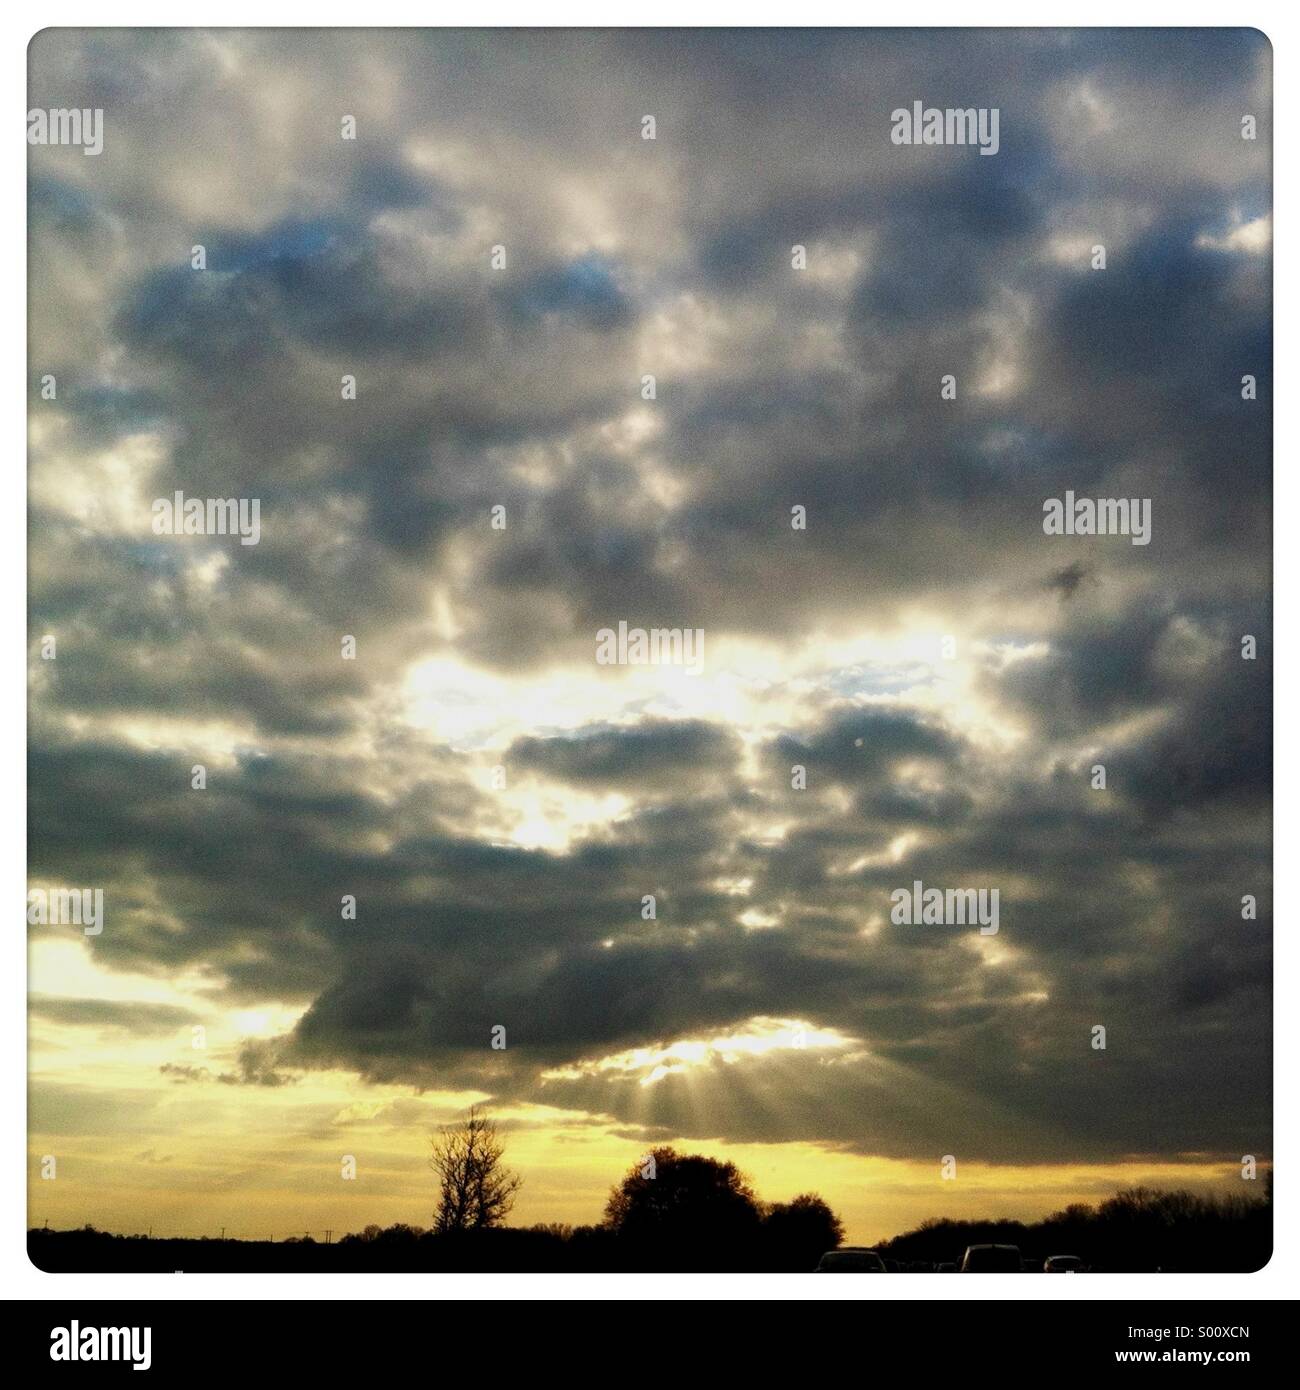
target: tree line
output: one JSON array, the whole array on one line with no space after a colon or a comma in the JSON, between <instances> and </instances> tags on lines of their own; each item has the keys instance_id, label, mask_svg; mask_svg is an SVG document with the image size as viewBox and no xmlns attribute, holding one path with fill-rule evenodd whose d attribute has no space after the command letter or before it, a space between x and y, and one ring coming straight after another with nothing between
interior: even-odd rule
<instances>
[{"instance_id":1,"label":"tree line","mask_svg":"<svg viewBox=\"0 0 1300 1390\"><path fill-rule=\"evenodd\" d=\"M612 1188L598 1225L539 1224L524 1229L506 1224L524 1180L505 1163L505 1147L491 1118L474 1106L463 1121L433 1136L429 1161L438 1191L430 1225L370 1225L329 1245L307 1236L279 1241L153 1239L83 1230L28 1232L31 1257L42 1270L214 1270L717 1271L811 1271L822 1254L842 1244L844 1232L840 1219L817 1193L808 1192L785 1202L764 1202L735 1164L659 1145L638 1159ZM1234 1271L1260 1269L1272 1253L1271 1172L1259 1198L1211 1196L1137 1188L1120 1193L1095 1208L1076 1204L1037 1223L933 1220L877 1246L892 1267L918 1269L960 1260L966 1245L990 1242L1016 1245L1039 1266L1048 1254L1077 1254L1094 1270Z\"/></svg>"}]
</instances>

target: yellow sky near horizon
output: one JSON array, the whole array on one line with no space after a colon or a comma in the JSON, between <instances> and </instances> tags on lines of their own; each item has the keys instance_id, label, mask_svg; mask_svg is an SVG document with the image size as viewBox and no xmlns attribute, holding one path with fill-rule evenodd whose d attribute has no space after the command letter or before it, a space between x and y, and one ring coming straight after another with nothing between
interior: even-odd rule
<instances>
[{"instance_id":1,"label":"yellow sky near horizon","mask_svg":"<svg viewBox=\"0 0 1300 1390\"><path fill-rule=\"evenodd\" d=\"M427 1162L430 1135L484 1095L372 1083L344 1070L302 1071L280 1085L236 1084L238 1047L250 1038L274 1038L292 1025L297 1011L273 1006L213 1013L208 999L201 1049L188 1022L144 1038L101 1022L43 1022L38 1005L53 999L91 998L171 1005L203 1003L202 979L167 981L101 970L82 942L36 935L31 944L34 1015L29 1040L32 1099L29 1224L194 1237L220 1234L246 1239L358 1230L369 1224L429 1224L436 1192ZM958 1161L956 1179L942 1178L938 1153L931 1162L865 1156L834 1145L806 1142L744 1143L643 1133L612 1117L537 1103L500 1103L492 1111L507 1145L507 1162L525 1178L511 1225L598 1223L609 1190L650 1147L663 1144L737 1163L763 1201L784 1201L809 1190L819 1193L842 1219L848 1243L873 1243L913 1228L926 1218L1038 1218L1074 1202L1097 1203L1121 1188L1138 1185L1230 1190L1241 1181L1238 1167L1197 1159L1010 1166ZM689 1071L709 1054L737 1066L778 1046L846 1047L832 1032L793 1038L788 1027L764 1024L731 1036L612 1055L591 1066L640 1074L643 1087L672 1072ZM343 1177L347 1157L355 1161L355 1178ZM54 1178L42 1176L54 1156Z\"/></svg>"},{"instance_id":2,"label":"yellow sky near horizon","mask_svg":"<svg viewBox=\"0 0 1300 1390\"><path fill-rule=\"evenodd\" d=\"M406 1103L426 1116L399 1128L381 1117L343 1119L344 1106L319 1133L280 1127L285 1107L264 1110L250 1130L232 1139L228 1131L186 1127L153 1146L144 1135L64 1137L34 1132L29 1197L29 1223L67 1229L88 1223L124 1234L152 1229L155 1236L216 1236L224 1226L229 1237L258 1239L332 1230L335 1236L373 1224L430 1224L436 1192L426 1163L429 1134L447 1113L435 1100L411 1101ZM942 1179L938 1161L928 1164L866 1157L807 1143L748 1144L656 1139L687 1151L737 1163L764 1201L783 1201L810 1190L820 1194L844 1222L846 1243L875 1243L913 1228L928 1218L1035 1220L1075 1202L1095 1204L1123 1188L1140 1185L1229 1191L1242 1182L1237 1167L1207 1162L998 1166L959 1162L956 1180ZM506 1108L494 1112L505 1126L522 1117L528 1128L506 1130L507 1161L525 1180L510 1225L598 1223L609 1190L648 1148L613 1124L559 1115L550 1123ZM41 1157L50 1152L59 1160L56 1180L41 1180ZM356 1179L342 1179L342 1159L349 1153L356 1158Z\"/></svg>"}]
</instances>

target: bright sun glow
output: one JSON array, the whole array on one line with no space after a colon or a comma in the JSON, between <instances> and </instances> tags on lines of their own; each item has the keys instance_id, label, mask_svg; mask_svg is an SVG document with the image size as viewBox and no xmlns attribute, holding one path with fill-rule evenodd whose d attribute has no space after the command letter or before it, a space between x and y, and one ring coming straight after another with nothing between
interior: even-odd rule
<instances>
[{"instance_id":1,"label":"bright sun glow","mask_svg":"<svg viewBox=\"0 0 1300 1390\"><path fill-rule=\"evenodd\" d=\"M715 1063L733 1065L744 1060L783 1050L819 1052L844 1048L857 1041L832 1029L820 1029L802 1020L776 1019L762 1016L752 1019L738 1032L705 1039L680 1039L660 1048L638 1048L543 1073L543 1079L572 1079L612 1072L634 1075L642 1086L651 1085L671 1074L680 1074Z\"/></svg>"}]
</instances>

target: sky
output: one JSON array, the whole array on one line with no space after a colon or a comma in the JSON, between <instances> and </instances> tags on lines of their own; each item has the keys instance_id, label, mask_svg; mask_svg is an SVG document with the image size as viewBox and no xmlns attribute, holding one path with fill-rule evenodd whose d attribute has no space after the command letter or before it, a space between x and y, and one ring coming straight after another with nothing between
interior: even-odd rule
<instances>
[{"instance_id":1,"label":"sky","mask_svg":"<svg viewBox=\"0 0 1300 1390\"><path fill-rule=\"evenodd\" d=\"M1271 1155L1271 49L1258 31L44 31L31 43L29 109L102 109L102 149L29 145L29 890L102 889L102 932L63 922L29 926L31 1222L250 1237L430 1220L429 1134L479 1101L495 1116L524 1184L512 1221L594 1222L621 1173L660 1143L736 1160L766 1200L822 1192L858 1242L883 1238L933 1216L1037 1215L1138 1182L1240 1191L1243 1155ZM999 148L894 143L892 112L914 104L999 111ZM1044 503L1067 496L1145 500L1150 536L1047 534ZM998 893L998 929L894 920L894 894L915 884ZM700 667L601 663L598 633L620 626L702 633ZM257 499L258 538L158 531L156 499Z\"/></svg>"}]
</instances>

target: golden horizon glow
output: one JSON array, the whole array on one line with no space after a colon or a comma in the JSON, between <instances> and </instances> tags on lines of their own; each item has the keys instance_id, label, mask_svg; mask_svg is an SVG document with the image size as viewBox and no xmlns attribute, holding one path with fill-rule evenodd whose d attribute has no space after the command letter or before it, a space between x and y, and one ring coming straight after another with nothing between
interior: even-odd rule
<instances>
[{"instance_id":1,"label":"golden horizon glow","mask_svg":"<svg viewBox=\"0 0 1300 1390\"><path fill-rule=\"evenodd\" d=\"M222 1083L235 1067L242 1042L287 1032L302 1009L273 1004L213 1011L201 972L178 983L102 970L84 945L66 940L32 944L33 1000L89 999L192 1007L203 1020L205 1048L187 1048L189 1026L157 1038L129 1037L91 1023L44 1026L37 1014L31 1029L31 1066L59 1115L58 1097L70 1092L69 1121L89 1107L96 1118L70 1133L33 1123L29 1223L184 1236L217 1235L256 1239L332 1230L335 1236L373 1224L430 1224L434 1191L426 1163L430 1134L488 1096L483 1092L420 1092L411 1086L364 1083L350 1070L295 1072L293 1081L276 1087ZM873 1243L909 1229L928 1217L1035 1219L1074 1202L1096 1203L1123 1187L1141 1184L1231 1190L1235 1168L1203 1159L1009 1165L959 1162L959 1181L943 1181L938 1164L867 1156L834 1144L733 1142L650 1132L631 1138L625 1121L545 1104L492 1105L507 1146L507 1160L526 1180L510 1224L599 1222L608 1192L649 1149L664 1145L737 1163L764 1201L783 1201L809 1190L820 1193L844 1221L847 1243ZM802 1020L757 1017L740 1029L616 1053L543 1072L543 1081L613 1074L628 1077L641 1089L782 1054L841 1055L861 1042ZM205 1078L168 1081L159 1068L169 1063L203 1069ZM60 1176L53 1182L40 1179L40 1159L53 1153ZM356 1181L341 1180L341 1160L350 1153L357 1161Z\"/></svg>"}]
</instances>

